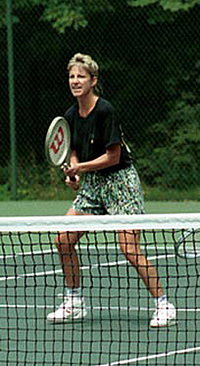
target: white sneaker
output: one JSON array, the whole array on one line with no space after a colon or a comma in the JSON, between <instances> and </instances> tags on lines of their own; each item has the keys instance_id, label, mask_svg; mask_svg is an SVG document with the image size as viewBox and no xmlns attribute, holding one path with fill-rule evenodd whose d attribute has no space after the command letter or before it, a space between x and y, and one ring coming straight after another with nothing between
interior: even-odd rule
<instances>
[{"instance_id":1,"label":"white sneaker","mask_svg":"<svg viewBox=\"0 0 200 366\"><path fill-rule=\"evenodd\" d=\"M50 322L55 322L53 323L60 322L68 322L72 320L73 319L74 320L81 319L85 317L87 313L84 300L82 297L79 297L70 295L65 297L64 296L64 301L55 312L48 314L47 319Z\"/></svg>"},{"instance_id":2,"label":"white sneaker","mask_svg":"<svg viewBox=\"0 0 200 366\"><path fill-rule=\"evenodd\" d=\"M151 321L150 324L151 327L162 327L174 325L176 324L176 310L173 304L170 303L166 301L162 301L162 303L158 305L158 306L154 313Z\"/></svg>"}]
</instances>

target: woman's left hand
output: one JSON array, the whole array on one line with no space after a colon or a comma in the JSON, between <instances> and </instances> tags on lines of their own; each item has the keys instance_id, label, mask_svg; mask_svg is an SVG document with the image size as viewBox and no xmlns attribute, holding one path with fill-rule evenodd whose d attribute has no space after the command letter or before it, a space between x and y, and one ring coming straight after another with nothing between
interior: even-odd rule
<instances>
[{"instance_id":1,"label":"woman's left hand","mask_svg":"<svg viewBox=\"0 0 200 366\"><path fill-rule=\"evenodd\" d=\"M66 176L73 177L78 174L79 170L79 168L78 164L74 164L70 166L68 166L64 165L63 168L63 170Z\"/></svg>"},{"instance_id":2,"label":"woman's left hand","mask_svg":"<svg viewBox=\"0 0 200 366\"><path fill-rule=\"evenodd\" d=\"M72 181L69 176L66 176L65 182L67 186L73 189L74 190L78 190L79 188L80 177L76 175L75 177L76 179Z\"/></svg>"},{"instance_id":3,"label":"woman's left hand","mask_svg":"<svg viewBox=\"0 0 200 366\"><path fill-rule=\"evenodd\" d=\"M77 176L78 168L78 164L74 164L73 166L68 166L67 164L63 164L62 168L64 173L65 173L66 177L65 181L67 185L68 186L75 190L76 190L79 188L79 184L80 178L78 174ZM73 177L75 177L75 179L69 179Z\"/></svg>"}]
</instances>

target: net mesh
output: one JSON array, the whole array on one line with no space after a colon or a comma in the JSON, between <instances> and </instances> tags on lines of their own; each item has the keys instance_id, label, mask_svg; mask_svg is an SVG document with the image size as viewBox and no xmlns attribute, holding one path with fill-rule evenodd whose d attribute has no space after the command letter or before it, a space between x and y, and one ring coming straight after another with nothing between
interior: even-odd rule
<instances>
[{"instance_id":1,"label":"net mesh","mask_svg":"<svg viewBox=\"0 0 200 366\"><path fill-rule=\"evenodd\" d=\"M18 217L0 218L0 263L1 267L0 288L0 347L1 365L142 365L200 365L200 276L200 260L197 256L191 259L178 257L174 247L189 228L193 228L193 242L195 237L194 233L200 225L200 214L183 214L181 215L143 215L123 217L102 216L98 217ZM83 319L60 323L48 322L46 317L63 302L65 280L55 244L56 233L63 231L65 226L67 233L85 230L85 234L76 245L82 277L81 285L88 315ZM118 230L127 231L141 229L141 251L157 270L163 288L168 300L176 307L176 325L169 327L150 328L150 322L156 307L152 297L135 269L122 252L119 245Z\"/></svg>"}]
</instances>

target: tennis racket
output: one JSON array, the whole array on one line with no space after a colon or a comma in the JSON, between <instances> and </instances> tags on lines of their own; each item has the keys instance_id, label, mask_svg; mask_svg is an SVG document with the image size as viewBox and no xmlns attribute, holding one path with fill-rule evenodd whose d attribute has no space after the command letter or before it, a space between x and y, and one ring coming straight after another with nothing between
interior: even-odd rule
<instances>
[{"instance_id":1,"label":"tennis racket","mask_svg":"<svg viewBox=\"0 0 200 366\"><path fill-rule=\"evenodd\" d=\"M68 167L68 162L70 155L70 140L71 142L70 129L68 123L64 117L55 117L49 127L46 135L45 144L45 151L46 157L48 161L51 165L56 167L63 166ZM75 182L77 178L73 177L70 177L70 180Z\"/></svg>"},{"instance_id":2,"label":"tennis racket","mask_svg":"<svg viewBox=\"0 0 200 366\"><path fill-rule=\"evenodd\" d=\"M186 231L182 232L181 236L180 236L175 245L175 250L177 255L182 258L193 259L200 256L200 229L189 229Z\"/></svg>"}]
</instances>

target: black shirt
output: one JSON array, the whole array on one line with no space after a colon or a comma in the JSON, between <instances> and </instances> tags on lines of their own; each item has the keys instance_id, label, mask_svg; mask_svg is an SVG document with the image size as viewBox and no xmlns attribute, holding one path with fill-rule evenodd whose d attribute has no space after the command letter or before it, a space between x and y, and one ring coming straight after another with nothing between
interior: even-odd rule
<instances>
[{"instance_id":1,"label":"black shirt","mask_svg":"<svg viewBox=\"0 0 200 366\"><path fill-rule=\"evenodd\" d=\"M79 115L77 103L75 104L66 111L64 116L69 123L71 134L71 149L76 151L79 161L83 162L92 160L102 155L106 152L106 148L113 144L120 143L121 145L121 149L120 164L104 169L104 171L115 171L128 166L132 163L131 158L125 146L122 141L122 133L119 125L116 120L114 108L108 101L102 98L99 98L93 110L84 118Z\"/></svg>"}]
</instances>

